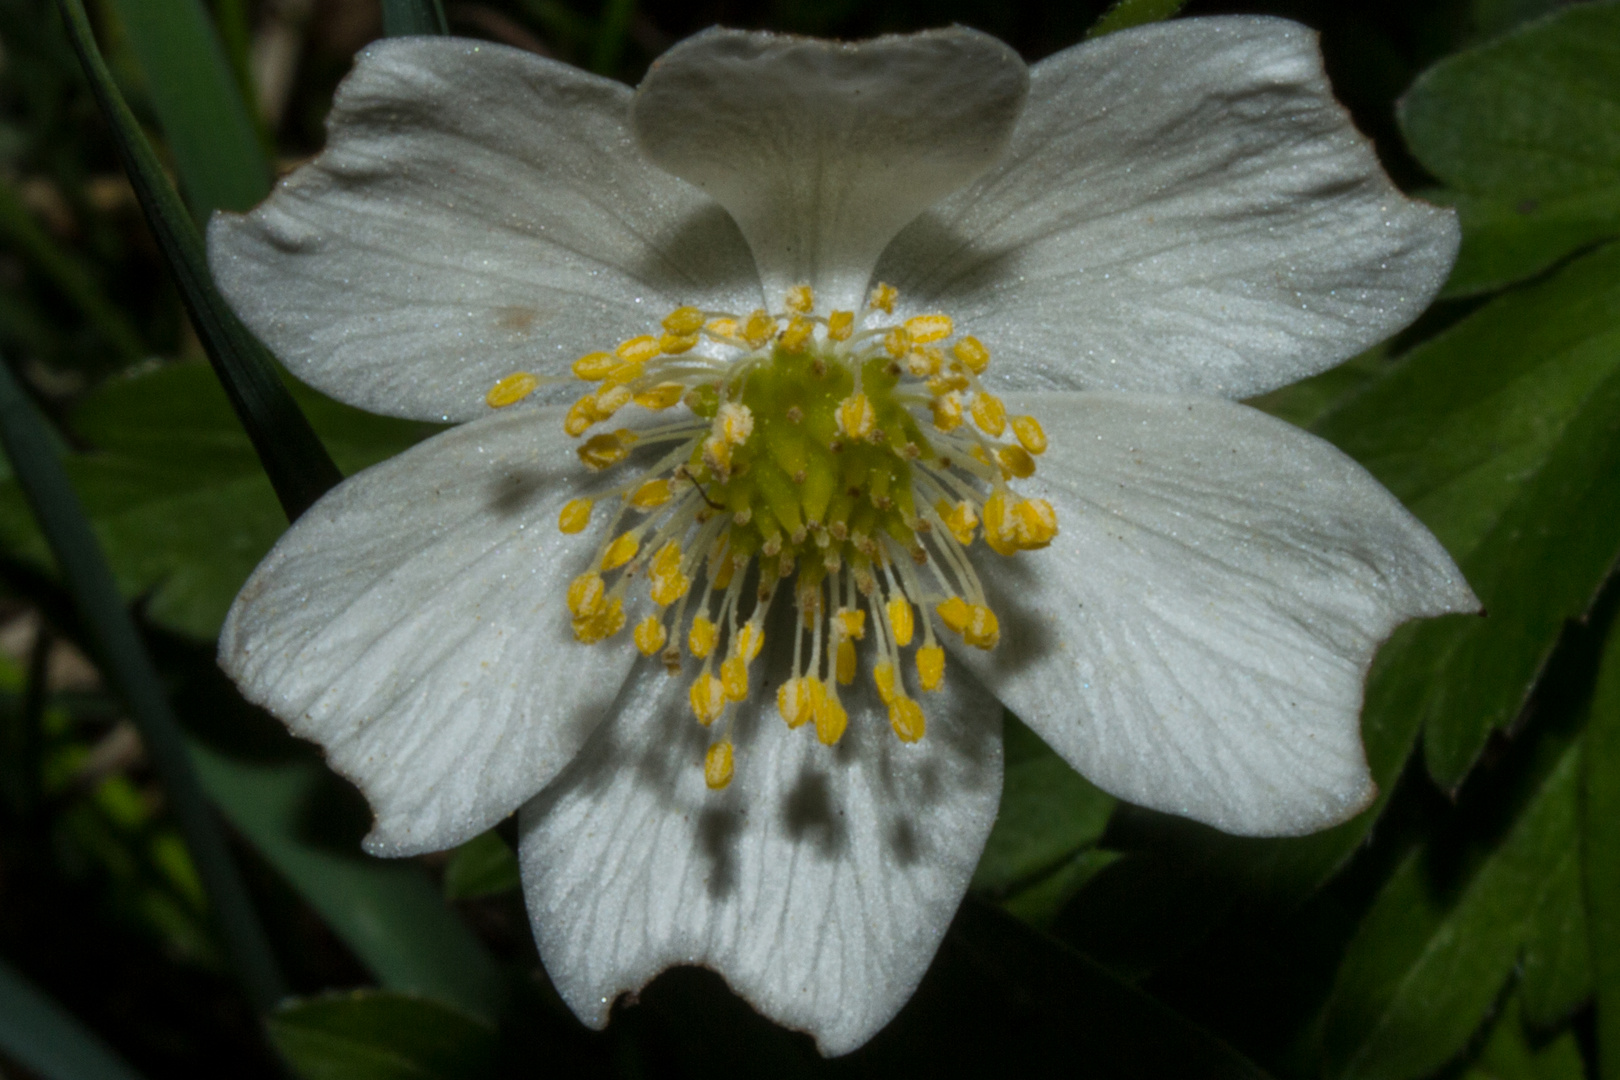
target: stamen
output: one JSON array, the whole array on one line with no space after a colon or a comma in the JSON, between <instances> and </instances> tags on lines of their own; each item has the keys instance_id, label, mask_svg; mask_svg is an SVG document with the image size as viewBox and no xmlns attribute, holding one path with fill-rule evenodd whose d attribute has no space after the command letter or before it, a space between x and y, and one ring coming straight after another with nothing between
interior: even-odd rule
<instances>
[{"instance_id":1,"label":"stamen","mask_svg":"<svg viewBox=\"0 0 1620 1080\"><path fill-rule=\"evenodd\" d=\"M733 774L734 755L732 743L728 740L723 740L710 746L705 757L704 773L706 785L713 790L723 789L729 785Z\"/></svg>"},{"instance_id":2,"label":"stamen","mask_svg":"<svg viewBox=\"0 0 1620 1080\"><path fill-rule=\"evenodd\" d=\"M486 395L486 403L493 408L502 408L518 402L530 395L539 384L539 380L535 375L525 372L518 372L507 376L497 382Z\"/></svg>"},{"instance_id":3,"label":"stamen","mask_svg":"<svg viewBox=\"0 0 1620 1080\"><path fill-rule=\"evenodd\" d=\"M565 504L559 514L559 530L566 534L576 534L582 531L589 522L594 503L590 498L576 498Z\"/></svg>"}]
</instances>

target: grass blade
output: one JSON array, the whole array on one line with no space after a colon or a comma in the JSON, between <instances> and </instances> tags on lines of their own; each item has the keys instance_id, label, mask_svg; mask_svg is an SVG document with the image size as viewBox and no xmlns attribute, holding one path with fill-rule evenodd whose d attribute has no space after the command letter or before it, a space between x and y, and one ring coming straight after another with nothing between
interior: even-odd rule
<instances>
[{"instance_id":1,"label":"grass blade","mask_svg":"<svg viewBox=\"0 0 1620 1080\"><path fill-rule=\"evenodd\" d=\"M44 1080L140 1080L140 1076L88 1028L4 962L0 960L0 1048L8 1058Z\"/></svg>"},{"instance_id":2,"label":"grass blade","mask_svg":"<svg viewBox=\"0 0 1620 1080\"><path fill-rule=\"evenodd\" d=\"M125 700L165 788L206 891L228 953L250 1002L265 1012L285 995L284 985L268 943L231 856L221 827L205 800L172 708L121 598L109 568L41 420L4 363L0 361L0 440L87 626L104 671Z\"/></svg>"},{"instance_id":3,"label":"grass blade","mask_svg":"<svg viewBox=\"0 0 1620 1080\"><path fill-rule=\"evenodd\" d=\"M115 84L94 40L82 0L57 0L58 8L102 112L108 120L118 150L146 218L179 285L183 301L212 364L246 430L289 519L294 519L342 477L279 377L267 351L243 327L213 285L200 236Z\"/></svg>"}]
</instances>

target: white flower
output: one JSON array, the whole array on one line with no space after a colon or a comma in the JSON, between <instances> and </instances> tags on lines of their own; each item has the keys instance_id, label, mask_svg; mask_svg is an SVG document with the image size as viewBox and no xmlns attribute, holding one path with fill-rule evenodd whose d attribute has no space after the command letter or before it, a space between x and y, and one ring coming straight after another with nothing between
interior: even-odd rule
<instances>
[{"instance_id":1,"label":"white flower","mask_svg":"<svg viewBox=\"0 0 1620 1080\"><path fill-rule=\"evenodd\" d=\"M837 1055L863 1043L905 1003L958 905L995 814L1001 785L1000 698L1084 775L1119 796L1245 834L1306 833L1353 815L1374 795L1357 730L1365 671L1377 646L1401 620L1478 606L1438 542L1362 469L1326 443L1232 401L1321 371L1408 323L1445 279L1458 239L1452 214L1401 197L1331 96L1311 33L1274 18L1177 21L1105 37L1026 68L1003 44L963 28L849 44L714 30L672 48L637 91L499 45L410 38L369 47L337 94L327 150L250 215L215 219L209 237L214 274L239 311L300 379L378 413L466 423L340 485L293 527L242 590L221 637L221 661L250 697L326 748L332 766L360 786L377 814L368 849L397 856L454 846L520 808L525 891L543 961L560 992L586 1024L604 1025L614 998L677 963L709 964L760 1009ZM563 378L572 368L599 385L569 408Z\"/></svg>"}]
</instances>

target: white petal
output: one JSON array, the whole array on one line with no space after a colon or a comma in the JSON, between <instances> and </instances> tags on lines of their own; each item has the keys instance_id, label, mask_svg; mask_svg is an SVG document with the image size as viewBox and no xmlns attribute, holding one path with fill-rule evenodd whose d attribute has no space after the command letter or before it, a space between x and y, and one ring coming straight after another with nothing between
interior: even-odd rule
<instances>
[{"instance_id":1,"label":"white petal","mask_svg":"<svg viewBox=\"0 0 1620 1080\"><path fill-rule=\"evenodd\" d=\"M361 787L377 818L366 845L374 854L403 855L448 847L476 834L513 811L567 765L613 701L637 652L624 635L590 648L573 641L565 595L570 579L588 568L602 528L567 537L556 528L562 502L609 481L586 476L561 431L559 409L512 411L452 430L346 481L313 506L287 533L246 584L227 618L220 642L220 662L249 698L325 749L331 766Z\"/></svg>"},{"instance_id":2,"label":"white petal","mask_svg":"<svg viewBox=\"0 0 1620 1080\"><path fill-rule=\"evenodd\" d=\"M1034 478L1016 482L1021 494L1050 500L1061 532L1049 548L1005 559L981 550L976 563L1002 621L1003 638L996 652L967 658L1008 706L1080 772L1116 796L1243 834L1298 834L1332 825L1361 809L1375 794L1359 738L1364 679L1375 649L1400 622L1416 617L1476 610L1479 604L1440 543L1359 465L1325 442L1247 407L1217 400L1097 393L1031 396L1008 406L1038 411L1051 441Z\"/></svg>"},{"instance_id":3,"label":"white petal","mask_svg":"<svg viewBox=\"0 0 1620 1080\"><path fill-rule=\"evenodd\" d=\"M667 967L688 963L711 967L767 1017L812 1034L825 1055L857 1048L890 1020L914 991L960 901L996 814L1001 783L1000 706L961 671L938 695L925 695L928 733L912 746L898 742L865 679L845 692L850 726L837 748L822 746L810 725L789 731L774 709L775 679L743 706L734 731L735 777L721 793L705 789L701 763L712 734L696 725L685 703L693 671L672 679L649 662L632 677L613 722L603 725L571 770L523 809L521 855L527 902L544 966L564 999L586 1024L601 1028L617 995L638 989Z\"/></svg>"},{"instance_id":4,"label":"white petal","mask_svg":"<svg viewBox=\"0 0 1620 1080\"><path fill-rule=\"evenodd\" d=\"M999 157L1022 104L1028 80L1025 66L1011 49L988 35L959 27L851 44L715 28L678 44L656 61L636 94L631 116L636 135L650 160L702 188L730 211L749 241L773 308L789 286L810 283L828 306L856 307L879 254L894 235L928 205L973 180Z\"/></svg>"},{"instance_id":5,"label":"white petal","mask_svg":"<svg viewBox=\"0 0 1620 1080\"><path fill-rule=\"evenodd\" d=\"M918 309L944 309L998 355L992 373L1006 388L1107 389L1245 397L1312 375L1390 335L1420 313L1446 278L1459 236L1453 213L1403 197L1384 175L1370 146L1332 97L1313 32L1292 22L1260 16L1178 20L1107 36L1058 54L1032 68L1029 103L1000 164L971 188L946 200L897 237L876 271Z\"/></svg>"},{"instance_id":6,"label":"white petal","mask_svg":"<svg viewBox=\"0 0 1620 1080\"><path fill-rule=\"evenodd\" d=\"M503 45L446 38L416 37L379 42L362 51L334 101L326 152L279 184L271 199L248 215L217 215L209 230L209 258L216 280L244 320L297 376L331 395L374 412L425 419L466 420L487 414L483 395L496 380L516 370L563 373L578 356L651 331L675 305L691 301L746 310L759 302L758 282L746 246L724 211L699 193L643 161L628 132L628 88Z\"/></svg>"}]
</instances>

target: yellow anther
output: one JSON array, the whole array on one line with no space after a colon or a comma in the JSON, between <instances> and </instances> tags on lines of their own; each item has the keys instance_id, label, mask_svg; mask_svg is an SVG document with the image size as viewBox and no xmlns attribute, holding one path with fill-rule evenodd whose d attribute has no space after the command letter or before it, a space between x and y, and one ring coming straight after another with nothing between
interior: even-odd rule
<instances>
[{"instance_id":1,"label":"yellow anther","mask_svg":"<svg viewBox=\"0 0 1620 1080\"><path fill-rule=\"evenodd\" d=\"M915 317L905 320L904 327L916 344L926 344L949 337L953 331L953 322L947 314L930 314Z\"/></svg>"},{"instance_id":2,"label":"yellow anther","mask_svg":"<svg viewBox=\"0 0 1620 1080\"><path fill-rule=\"evenodd\" d=\"M713 472L724 478L729 475L731 459L731 444L719 435L711 435L702 443L702 454L705 465Z\"/></svg>"},{"instance_id":3,"label":"yellow anther","mask_svg":"<svg viewBox=\"0 0 1620 1080\"><path fill-rule=\"evenodd\" d=\"M598 613L603 610L605 591L605 583L599 574L593 571L578 576L571 582L566 596L567 604L572 615L576 617L587 617Z\"/></svg>"},{"instance_id":4,"label":"yellow anther","mask_svg":"<svg viewBox=\"0 0 1620 1080\"><path fill-rule=\"evenodd\" d=\"M873 672L873 678L881 700L886 704L890 703L893 699L895 694L895 681L896 673L893 663L884 660L875 666Z\"/></svg>"},{"instance_id":5,"label":"yellow anther","mask_svg":"<svg viewBox=\"0 0 1620 1080\"><path fill-rule=\"evenodd\" d=\"M640 378L644 369L644 362L639 360L623 362L611 370L604 378L602 390L598 394L599 400L608 389L617 387L622 388Z\"/></svg>"},{"instance_id":6,"label":"yellow anther","mask_svg":"<svg viewBox=\"0 0 1620 1080\"><path fill-rule=\"evenodd\" d=\"M625 385L605 385L592 397L592 408L598 421L610 418L621 408L629 404L632 398L630 390Z\"/></svg>"},{"instance_id":7,"label":"yellow anther","mask_svg":"<svg viewBox=\"0 0 1620 1080\"><path fill-rule=\"evenodd\" d=\"M790 729L798 727L811 718L813 697L812 684L817 681L812 677L795 677L784 682L778 689L777 702L780 715Z\"/></svg>"},{"instance_id":8,"label":"yellow anther","mask_svg":"<svg viewBox=\"0 0 1620 1080\"><path fill-rule=\"evenodd\" d=\"M669 408L679 402L685 391L685 385L678 383L663 383L634 395L633 400L636 404L653 411L658 411Z\"/></svg>"},{"instance_id":9,"label":"yellow anther","mask_svg":"<svg viewBox=\"0 0 1620 1080\"><path fill-rule=\"evenodd\" d=\"M1006 422L1005 407L999 398L985 392L981 392L975 395L971 408L971 412L975 423L981 430L992 436L999 437L1005 429Z\"/></svg>"},{"instance_id":10,"label":"yellow anther","mask_svg":"<svg viewBox=\"0 0 1620 1080\"><path fill-rule=\"evenodd\" d=\"M564 505L559 514L559 530L566 534L576 534L582 531L588 524L593 507L593 500L586 498L579 498L570 501Z\"/></svg>"},{"instance_id":11,"label":"yellow anther","mask_svg":"<svg viewBox=\"0 0 1620 1080\"><path fill-rule=\"evenodd\" d=\"M866 612L860 609L840 608L835 614L841 639L864 640Z\"/></svg>"},{"instance_id":12,"label":"yellow anther","mask_svg":"<svg viewBox=\"0 0 1620 1080\"><path fill-rule=\"evenodd\" d=\"M842 685L849 685L854 681L857 665L856 651L853 642L847 639L839 642L836 651L836 675L838 682Z\"/></svg>"},{"instance_id":13,"label":"yellow anther","mask_svg":"<svg viewBox=\"0 0 1620 1080\"><path fill-rule=\"evenodd\" d=\"M690 351L699 341L698 333L678 334L666 332L659 337L658 344L661 353L668 355L678 355Z\"/></svg>"},{"instance_id":14,"label":"yellow anther","mask_svg":"<svg viewBox=\"0 0 1620 1080\"><path fill-rule=\"evenodd\" d=\"M734 656L725 660L720 666L720 675L725 696L728 700L741 702L748 697L748 679L747 662L740 657Z\"/></svg>"},{"instance_id":15,"label":"yellow anther","mask_svg":"<svg viewBox=\"0 0 1620 1080\"><path fill-rule=\"evenodd\" d=\"M626 564L635 556L640 546L638 538L632 533L623 533L611 542L603 554L600 569L604 571L610 571Z\"/></svg>"},{"instance_id":16,"label":"yellow anther","mask_svg":"<svg viewBox=\"0 0 1620 1080\"><path fill-rule=\"evenodd\" d=\"M1058 528L1055 512L1049 502L1043 499L1022 500L1014 507L1012 515L1012 528L1017 546L1024 551L1047 547L1057 534Z\"/></svg>"},{"instance_id":17,"label":"yellow anther","mask_svg":"<svg viewBox=\"0 0 1620 1080\"><path fill-rule=\"evenodd\" d=\"M973 605L970 609L970 617L967 625L962 632L965 642L986 651L994 648L999 640L999 621L991 609L983 605Z\"/></svg>"},{"instance_id":18,"label":"yellow anther","mask_svg":"<svg viewBox=\"0 0 1620 1080\"><path fill-rule=\"evenodd\" d=\"M706 658L714 650L718 637L718 627L705 616L700 615L694 618L689 634L688 645L693 655L700 659Z\"/></svg>"},{"instance_id":19,"label":"yellow anther","mask_svg":"<svg viewBox=\"0 0 1620 1080\"><path fill-rule=\"evenodd\" d=\"M831 341L845 341L853 334L854 313L849 311L841 311L835 310L828 315L828 336Z\"/></svg>"},{"instance_id":20,"label":"yellow anther","mask_svg":"<svg viewBox=\"0 0 1620 1080\"><path fill-rule=\"evenodd\" d=\"M967 389L971 385L970 381L966 376L959 373L946 373L929 379L927 385L929 392L937 396Z\"/></svg>"},{"instance_id":21,"label":"yellow anther","mask_svg":"<svg viewBox=\"0 0 1620 1080\"><path fill-rule=\"evenodd\" d=\"M847 727L848 719L847 711L819 680L812 680L812 713L818 738L824 745L836 745Z\"/></svg>"},{"instance_id":22,"label":"yellow anther","mask_svg":"<svg viewBox=\"0 0 1620 1080\"><path fill-rule=\"evenodd\" d=\"M682 553L679 543L674 540L667 540L658 550L651 561L650 570L651 575L655 577L667 576L679 572Z\"/></svg>"},{"instance_id":23,"label":"yellow anther","mask_svg":"<svg viewBox=\"0 0 1620 1080\"><path fill-rule=\"evenodd\" d=\"M754 418L750 409L745 405L733 402L727 402L720 405L712 426L712 433L730 445L741 445L747 441L754 429Z\"/></svg>"},{"instance_id":24,"label":"yellow anther","mask_svg":"<svg viewBox=\"0 0 1620 1080\"><path fill-rule=\"evenodd\" d=\"M609 601L602 610L592 615L575 617L572 622L572 627L577 640L586 644L593 644L616 634L623 626L626 620L620 600L616 598Z\"/></svg>"},{"instance_id":25,"label":"yellow anther","mask_svg":"<svg viewBox=\"0 0 1620 1080\"><path fill-rule=\"evenodd\" d=\"M1036 467L1033 457L1020 445L1007 445L999 448L996 452L996 458L1005 475L1015 478L1026 478L1034 474Z\"/></svg>"},{"instance_id":26,"label":"yellow anther","mask_svg":"<svg viewBox=\"0 0 1620 1080\"><path fill-rule=\"evenodd\" d=\"M937 374L943 365L943 352L936 346L925 346L913 349L906 357L907 371L916 378L927 378Z\"/></svg>"},{"instance_id":27,"label":"yellow anther","mask_svg":"<svg viewBox=\"0 0 1620 1080\"><path fill-rule=\"evenodd\" d=\"M704 726L712 724L723 712L726 702L723 684L720 678L706 672L696 677L689 690L689 700L695 718Z\"/></svg>"},{"instance_id":28,"label":"yellow anther","mask_svg":"<svg viewBox=\"0 0 1620 1080\"><path fill-rule=\"evenodd\" d=\"M734 760L733 744L727 739L710 746L705 756L704 773L706 786L712 790L721 790L728 786L733 776Z\"/></svg>"},{"instance_id":29,"label":"yellow anther","mask_svg":"<svg viewBox=\"0 0 1620 1080\"><path fill-rule=\"evenodd\" d=\"M1019 416L1011 419L1011 425L1015 436L1023 448L1031 454L1038 455L1044 453L1048 445L1046 436L1040 423L1032 416Z\"/></svg>"},{"instance_id":30,"label":"yellow anther","mask_svg":"<svg viewBox=\"0 0 1620 1080\"><path fill-rule=\"evenodd\" d=\"M725 556L712 563L710 572L714 589L722 590L727 588L738 567L738 562L730 556Z\"/></svg>"},{"instance_id":31,"label":"yellow anther","mask_svg":"<svg viewBox=\"0 0 1620 1080\"><path fill-rule=\"evenodd\" d=\"M615 368L621 364L621 359L607 352L594 352L577 359L572 366L573 375L583 380L594 382L603 379Z\"/></svg>"},{"instance_id":32,"label":"yellow anther","mask_svg":"<svg viewBox=\"0 0 1620 1080\"><path fill-rule=\"evenodd\" d=\"M815 324L809 319L801 315L795 315L790 321L789 325L780 337L780 345L785 351L792 353L801 351L812 336Z\"/></svg>"},{"instance_id":33,"label":"yellow anther","mask_svg":"<svg viewBox=\"0 0 1620 1080\"><path fill-rule=\"evenodd\" d=\"M680 335L688 335L695 334L702 329L705 319L703 312L695 306L685 305L674 310L662 320L661 327L670 333Z\"/></svg>"},{"instance_id":34,"label":"yellow anther","mask_svg":"<svg viewBox=\"0 0 1620 1080\"><path fill-rule=\"evenodd\" d=\"M963 406L959 395L955 393L948 393L943 396L933 398L930 402L930 409L934 426L938 429L945 432L953 431L963 423Z\"/></svg>"},{"instance_id":35,"label":"yellow anther","mask_svg":"<svg viewBox=\"0 0 1620 1080\"><path fill-rule=\"evenodd\" d=\"M588 440L576 450L581 461L591 470L599 470L618 463L628 456L629 448L638 438L631 432L622 430L611 433L598 434Z\"/></svg>"},{"instance_id":36,"label":"yellow anther","mask_svg":"<svg viewBox=\"0 0 1620 1080\"><path fill-rule=\"evenodd\" d=\"M751 622L743 625L738 631L733 644L732 653L751 663L758 655L764 643L764 635L763 630Z\"/></svg>"},{"instance_id":37,"label":"yellow anther","mask_svg":"<svg viewBox=\"0 0 1620 1080\"><path fill-rule=\"evenodd\" d=\"M526 372L517 372L502 378L491 388L486 396L486 403L493 408L502 408L516 403L531 394L538 385L538 377Z\"/></svg>"},{"instance_id":38,"label":"yellow anther","mask_svg":"<svg viewBox=\"0 0 1620 1080\"><path fill-rule=\"evenodd\" d=\"M629 363L644 363L660 355L659 339L647 334L623 341L615 348L615 355L622 361Z\"/></svg>"},{"instance_id":39,"label":"yellow anther","mask_svg":"<svg viewBox=\"0 0 1620 1080\"><path fill-rule=\"evenodd\" d=\"M726 317L711 320L706 327L708 332L718 337L726 339L738 339L740 335L740 327L737 319Z\"/></svg>"},{"instance_id":40,"label":"yellow anther","mask_svg":"<svg viewBox=\"0 0 1620 1080\"><path fill-rule=\"evenodd\" d=\"M910 349L911 345L910 335L904 327L895 326L887 330L883 338L883 345L891 358L899 359L905 356Z\"/></svg>"},{"instance_id":41,"label":"yellow anther","mask_svg":"<svg viewBox=\"0 0 1620 1080\"><path fill-rule=\"evenodd\" d=\"M642 655L651 656L661 650L667 641L668 633L662 621L657 616L649 615L637 624L633 634L635 644Z\"/></svg>"},{"instance_id":42,"label":"yellow anther","mask_svg":"<svg viewBox=\"0 0 1620 1080\"><path fill-rule=\"evenodd\" d=\"M943 499L937 503L935 508L944 523L958 543L965 547L972 545L979 520L972 506L964 500L953 506Z\"/></svg>"},{"instance_id":43,"label":"yellow anther","mask_svg":"<svg viewBox=\"0 0 1620 1080\"><path fill-rule=\"evenodd\" d=\"M565 417L564 428L567 434L574 437L581 435L598 420L595 408L595 399L593 394L587 394L572 405Z\"/></svg>"},{"instance_id":44,"label":"yellow anther","mask_svg":"<svg viewBox=\"0 0 1620 1080\"><path fill-rule=\"evenodd\" d=\"M902 597L894 597L887 602L886 609L895 643L900 648L909 645L914 636L914 614L911 604Z\"/></svg>"},{"instance_id":45,"label":"yellow anther","mask_svg":"<svg viewBox=\"0 0 1620 1080\"><path fill-rule=\"evenodd\" d=\"M985 502L983 509L984 533L986 542L997 554L1012 555L1018 550L1017 538L1013 517L1005 492L994 492Z\"/></svg>"},{"instance_id":46,"label":"yellow anther","mask_svg":"<svg viewBox=\"0 0 1620 1080\"><path fill-rule=\"evenodd\" d=\"M688 592L692 583L690 577L682 573L678 569L665 573L653 572L650 596L654 603L660 606L666 606L678 600Z\"/></svg>"},{"instance_id":47,"label":"yellow anther","mask_svg":"<svg viewBox=\"0 0 1620 1080\"><path fill-rule=\"evenodd\" d=\"M856 393L842 400L837 407L836 415L840 430L847 436L854 439L863 439L871 433L876 424L875 411L865 393Z\"/></svg>"},{"instance_id":48,"label":"yellow anther","mask_svg":"<svg viewBox=\"0 0 1620 1080\"><path fill-rule=\"evenodd\" d=\"M913 743L921 739L925 733L926 723L925 716L921 707L914 699L901 695L889 702L889 717L892 729L902 742Z\"/></svg>"},{"instance_id":49,"label":"yellow anther","mask_svg":"<svg viewBox=\"0 0 1620 1080\"><path fill-rule=\"evenodd\" d=\"M881 310L887 314L892 314L894 305L898 297L898 293L896 289L885 283L880 283L871 291L868 301L868 306L873 309Z\"/></svg>"},{"instance_id":50,"label":"yellow anther","mask_svg":"<svg viewBox=\"0 0 1620 1080\"><path fill-rule=\"evenodd\" d=\"M800 285L790 288L787 292L784 305L790 310L801 314L810 312L814 306L814 296L812 288L807 285Z\"/></svg>"},{"instance_id":51,"label":"yellow anther","mask_svg":"<svg viewBox=\"0 0 1620 1080\"><path fill-rule=\"evenodd\" d=\"M992 460L987 450L983 445L975 444L969 448L969 456L975 460L988 467L992 467Z\"/></svg>"},{"instance_id":52,"label":"yellow anther","mask_svg":"<svg viewBox=\"0 0 1620 1080\"><path fill-rule=\"evenodd\" d=\"M962 634L971 619L972 608L960 596L952 596L936 606L936 612L948 629L955 633Z\"/></svg>"},{"instance_id":53,"label":"yellow anther","mask_svg":"<svg viewBox=\"0 0 1620 1080\"><path fill-rule=\"evenodd\" d=\"M742 336L752 348L760 348L775 334L778 324L777 319L763 310L756 310L748 318L742 329Z\"/></svg>"},{"instance_id":54,"label":"yellow anther","mask_svg":"<svg viewBox=\"0 0 1620 1080\"><path fill-rule=\"evenodd\" d=\"M638 509L645 510L651 509L664 505L671 497L669 482L666 478L656 478L643 483L629 497L630 504Z\"/></svg>"},{"instance_id":55,"label":"yellow anther","mask_svg":"<svg viewBox=\"0 0 1620 1080\"><path fill-rule=\"evenodd\" d=\"M976 337L964 336L952 346L952 355L970 371L976 375L982 373L987 367L990 361L989 351Z\"/></svg>"},{"instance_id":56,"label":"yellow anther","mask_svg":"<svg viewBox=\"0 0 1620 1080\"><path fill-rule=\"evenodd\" d=\"M942 647L936 645L919 648L916 655L916 663L920 687L925 691L936 691L943 683L945 664L945 654Z\"/></svg>"}]
</instances>

